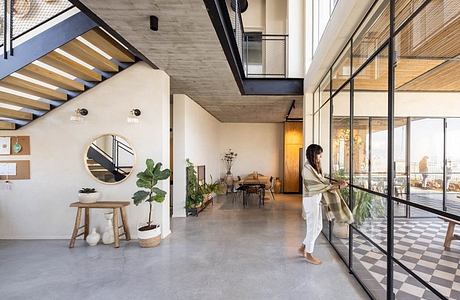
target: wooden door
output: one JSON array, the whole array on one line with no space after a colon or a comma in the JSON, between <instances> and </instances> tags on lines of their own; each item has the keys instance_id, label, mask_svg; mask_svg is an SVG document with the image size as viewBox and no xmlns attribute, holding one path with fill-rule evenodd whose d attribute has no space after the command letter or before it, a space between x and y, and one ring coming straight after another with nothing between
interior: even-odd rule
<instances>
[{"instance_id":1,"label":"wooden door","mask_svg":"<svg viewBox=\"0 0 460 300\"><path fill-rule=\"evenodd\" d=\"M283 183L285 193L301 193L301 188L300 181L301 173L298 171L301 169L299 156L300 150L303 146L303 122L286 122L284 128L284 185Z\"/></svg>"}]
</instances>

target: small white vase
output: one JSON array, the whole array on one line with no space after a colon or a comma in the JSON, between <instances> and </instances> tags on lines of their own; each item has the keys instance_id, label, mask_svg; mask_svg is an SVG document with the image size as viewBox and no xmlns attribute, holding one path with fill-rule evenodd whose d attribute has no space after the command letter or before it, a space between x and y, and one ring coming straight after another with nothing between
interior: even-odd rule
<instances>
[{"instance_id":1,"label":"small white vase","mask_svg":"<svg viewBox=\"0 0 460 300\"><path fill-rule=\"evenodd\" d=\"M87 242L89 246L95 246L99 242L100 238L101 237L99 233L96 232L96 228L92 228L92 229L91 233L87 236L86 241Z\"/></svg>"},{"instance_id":2,"label":"small white vase","mask_svg":"<svg viewBox=\"0 0 460 300\"><path fill-rule=\"evenodd\" d=\"M113 218L113 213L111 212L109 212L104 214L105 219L107 220L107 224L102 235L102 240L103 244L110 244L114 243L114 237L112 220Z\"/></svg>"}]
</instances>

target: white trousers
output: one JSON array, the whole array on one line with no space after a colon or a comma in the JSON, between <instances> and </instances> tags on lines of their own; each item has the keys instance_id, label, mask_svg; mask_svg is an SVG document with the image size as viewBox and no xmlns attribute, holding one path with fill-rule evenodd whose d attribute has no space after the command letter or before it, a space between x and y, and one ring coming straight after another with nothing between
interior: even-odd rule
<instances>
[{"instance_id":1,"label":"white trousers","mask_svg":"<svg viewBox=\"0 0 460 300\"><path fill-rule=\"evenodd\" d=\"M314 249L315 242L321 232L323 224L322 221L322 206L320 202L323 195L319 194L311 197L303 197L303 214L306 219L306 236L303 242L305 246L305 252L312 253Z\"/></svg>"}]
</instances>

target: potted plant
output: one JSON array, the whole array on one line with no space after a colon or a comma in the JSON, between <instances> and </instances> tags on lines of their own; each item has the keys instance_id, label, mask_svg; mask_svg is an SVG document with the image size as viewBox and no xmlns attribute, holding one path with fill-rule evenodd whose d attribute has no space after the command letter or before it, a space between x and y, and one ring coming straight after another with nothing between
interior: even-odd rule
<instances>
[{"instance_id":1,"label":"potted plant","mask_svg":"<svg viewBox=\"0 0 460 300\"><path fill-rule=\"evenodd\" d=\"M193 164L188 158L186 161L186 173L187 185L186 189L187 193L186 200L186 204L187 214L190 213L197 216L197 208L201 207L203 202L204 198L203 192L204 193L203 189L198 183L197 178L197 174Z\"/></svg>"},{"instance_id":2,"label":"potted plant","mask_svg":"<svg viewBox=\"0 0 460 300\"><path fill-rule=\"evenodd\" d=\"M132 198L136 206L144 202L149 202L149 215L147 224L138 228L138 238L141 247L154 247L160 244L161 237L160 224L152 224L152 218L153 202L161 203L165 200L166 192L156 187L158 181L165 180L170 177L170 170L166 169L162 170L162 163L156 163L156 165L152 159L146 159L146 170L137 174L138 179L136 183L137 186L143 189L134 193Z\"/></svg>"},{"instance_id":3,"label":"potted plant","mask_svg":"<svg viewBox=\"0 0 460 300\"><path fill-rule=\"evenodd\" d=\"M101 194L94 188L83 188L79 190L78 194L78 198L80 203L94 203L99 199Z\"/></svg>"},{"instance_id":4,"label":"potted plant","mask_svg":"<svg viewBox=\"0 0 460 300\"><path fill-rule=\"evenodd\" d=\"M210 176L210 182L212 182L212 183L207 184L207 183L204 184L204 188L209 199L216 197L220 190L220 183L219 181L213 182L212 176Z\"/></svg>"}]
</instances>

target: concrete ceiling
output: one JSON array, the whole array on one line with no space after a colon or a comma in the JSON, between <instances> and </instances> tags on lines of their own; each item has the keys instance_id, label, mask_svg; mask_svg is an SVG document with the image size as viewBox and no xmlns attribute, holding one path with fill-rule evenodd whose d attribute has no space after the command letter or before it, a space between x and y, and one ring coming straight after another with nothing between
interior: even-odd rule
<instances>
[{"instance_id":1,"label":"concrete ceiling","mask_svg":"<svg viewBox=\"0 0 460 300\"><path fill-rule=\"evenodd\" d=\"M222 122L283 122L293 99L296 99L296 110L291 113L291 117L302 117L302 96L241 96L204 4L202 0L89 0L80 0L84 4L135 47L157 66L171 76L171 94L185 94L189 96L210 113ZM149 15L156 15L159 19L159 29L156 33L149 29Z\"/></svg>"}]
</instances>

